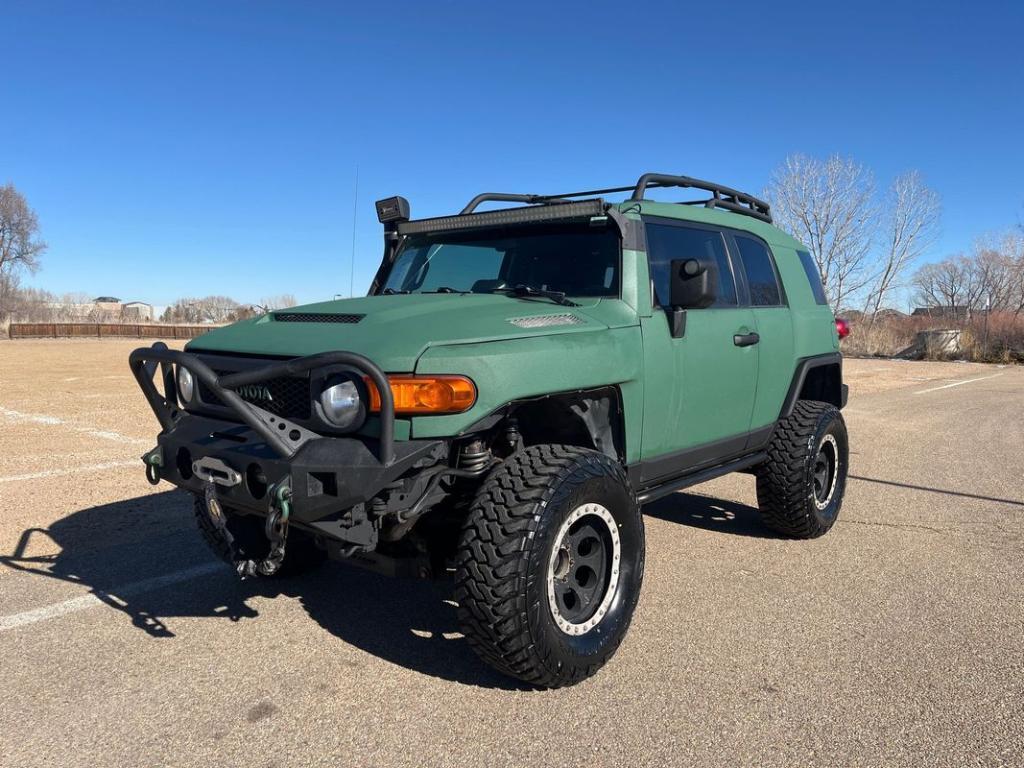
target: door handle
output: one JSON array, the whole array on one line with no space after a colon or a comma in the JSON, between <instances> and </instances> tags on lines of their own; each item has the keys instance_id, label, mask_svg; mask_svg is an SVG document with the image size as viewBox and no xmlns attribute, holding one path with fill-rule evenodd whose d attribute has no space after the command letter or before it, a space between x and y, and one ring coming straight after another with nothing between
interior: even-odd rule
<instances>
[{"instance_id":1,"label":"door handle","mask_svg":"<svg viewBox=\"0 0 1024 768\"><path fill-rule=\"evenodd\" d=\"M744 334L735 334L733 338L734 346L743 347L754 345L758 343L760 339L759 334L755 332Z\"/></svg>"}]
</instances>

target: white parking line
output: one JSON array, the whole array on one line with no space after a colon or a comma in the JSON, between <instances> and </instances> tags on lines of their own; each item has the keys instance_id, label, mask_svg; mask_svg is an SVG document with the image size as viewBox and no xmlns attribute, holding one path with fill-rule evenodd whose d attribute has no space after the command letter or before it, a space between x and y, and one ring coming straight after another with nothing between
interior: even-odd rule
<instances>
[{"instance_id":1,"label":"white parking line","mask_svg":"<svg viewBox=\"0 0 1024 768\"><path fill-rule=\"evenodd\" d=\"M7 616L0 616L0 632L43 621L56 618L101 605L107 602L96 594L91 593L58 603ZM219 562L209 562L189 569L144 580L102 592L104 596L116 602L123 602L123 598L205 576L217 571L229 573L224 564Z\"/></svg>"},{"instance_id":2,"label":"white parking line","mask_svg":"<svg viewBox=\"0 0 1024 768\"><path fill-rule=\"evenodd\" d=\"M923 394L961 385L995 378L1004 374L999 373L993 375L972 379L957 381L948 384L914 392L914 395Z\"/></svg>"},{"instance_id":3,"label":"white parking line","mask_svg":"<svg viewBox=\"0 0 1024 768\"><path fill-rule=\"evenodd\" d=\"M22 412L0 406L0 416L12 422L28 422L51 426L61 426L71 430L97 438L125 444L150 446L153 441L134 438L116 432L100 430L92 427L75 424L56 417L43 414L34 414Z\"/></svg>"},{"instance_id":4,"label":"white parking line","mask_svg":"<svg viewBox=\"0 0 1024 768\"><path fill-rule=\"evenodd\" d=\"M4 476L0 476L0 483L24 481L67 475L133 466L139 466L139 460L121 460L85 466L69 467L58 469L46 470L27 474Z\"/></svg>"}]
</instances>

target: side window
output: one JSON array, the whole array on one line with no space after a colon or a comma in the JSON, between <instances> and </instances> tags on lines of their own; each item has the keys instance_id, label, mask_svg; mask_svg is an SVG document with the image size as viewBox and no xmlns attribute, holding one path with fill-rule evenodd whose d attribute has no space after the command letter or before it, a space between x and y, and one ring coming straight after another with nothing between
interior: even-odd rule
<instances>
[{"instance_id":1,"label":"side window","mask_svg":"<svg viewBox=\"0 0 1024 768\"><path fill-rule=\"evenodd\" d=\"M740 235L736 235L735 239L739 249L750 293L751 306L777 306L782 304L781 292L770 252L764 243L758 240Z\"/></svg>"},{"instance_id":2,"label":"side window","mask_svg":"<svg viewBox=\"0 0 1024 768\"><path fill-rule=\"evenodd\" d=\"M663 307L668 305L670 293L669 281L671 261L675 259L695 258L703 262L716 264L718 273L718 295L714 307L737 306L737 298L735 282L723 235L720 231L692 227L653 223L646 224L647 251L656 304Z\"/></svg>"},{"instance_id":3,"label":"side window","mask_svg":"<svg viewBox=\"0 0 1024 768\"><path fill-rule=\"evenodd\" d=\"M816 303L820 305L826 305L828 302L823 288L820 271L818 267L810 253L806 251L797 251L797 253L809 282Z\"/></svg>"}]
</instances>

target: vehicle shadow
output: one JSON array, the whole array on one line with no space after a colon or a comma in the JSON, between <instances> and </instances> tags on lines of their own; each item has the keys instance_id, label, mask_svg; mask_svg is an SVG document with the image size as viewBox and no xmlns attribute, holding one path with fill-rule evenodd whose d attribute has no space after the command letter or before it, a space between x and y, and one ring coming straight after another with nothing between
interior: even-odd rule
<instances>
[{"instance_id":1,"label":"vehicle shadow","mask_svg":"<svg viewBox=\"0 0 1024 768\"><path fill-rule=\"evenodd\" d=\"M763 524L758 510L747 505L732 501L683 492L677 492L643 507L643 513L647 516L670 522L678 523L706 530L748 537L777 539L782 538Z\"/></svg>"},{"instance_id":2,"label":"vehicle shadow","mask_svg":"<svg viewBox=\"0 0 1024 768\"><path fill-rule=\"evenodd\" d=\"M338 639L382 659L431 676L482 687L520 689L524 686L495 672L478 659L459 632L450 583L388 578L345 564L327 563L312 573L287 579L257 579L240 581L227 565L216 568L192 521L192 502L187 493L171 491L83 509L58 520L46 529L32 528L22 532L11 554L0 554L0 565L42 579L53 579L83 586L107 606L128 616L132 624L153 638L174 638L173 617L218 618L235 622L258 618L259 612L249 604L256 598L288 597L298 600L312 619ZM181 573L181 579L157 580L147 589L146 580Z\"/></svg>"}]
</instances>

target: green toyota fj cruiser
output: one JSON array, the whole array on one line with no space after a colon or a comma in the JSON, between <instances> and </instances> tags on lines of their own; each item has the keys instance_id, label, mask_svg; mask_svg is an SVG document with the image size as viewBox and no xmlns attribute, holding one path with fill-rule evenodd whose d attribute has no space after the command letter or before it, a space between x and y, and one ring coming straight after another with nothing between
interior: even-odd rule
<instances>
[{"instance_id":1,"label":"green toyota fj cruiser","mask_svg":"<svg viewBox=\"0 0 1024 768\"><path fill-rule=\"evenodd\" d=\"M801 244L772 225L767 203L729 188L683 176L644 174L634 186L558 195L479 194L457 215L413 221L401 196L377 202L386 248L368 296L277 311L204 334L179 352L160 344L131 353L131 367L161 426L156 447L143 457L150 482L168 481L194 494L197 523L205 538L242 576L279 574L309 568L329 555L385 571L422 576L453 573L461 627L473 648L496 669L542 687L570 685L597 672L622 642L638 599L644 568L643 504L728 472L752 472L765 525L786 536L811 539L830 530L840 509L849 465L839 335L813 260ZM703 199L678 203L648 201L646 190L672 187L704 190ZM516 208L476 211L488 201L520 203ZM599 196L631 192L626 202L608 203Z\"/></svg>"}]
</instances>

